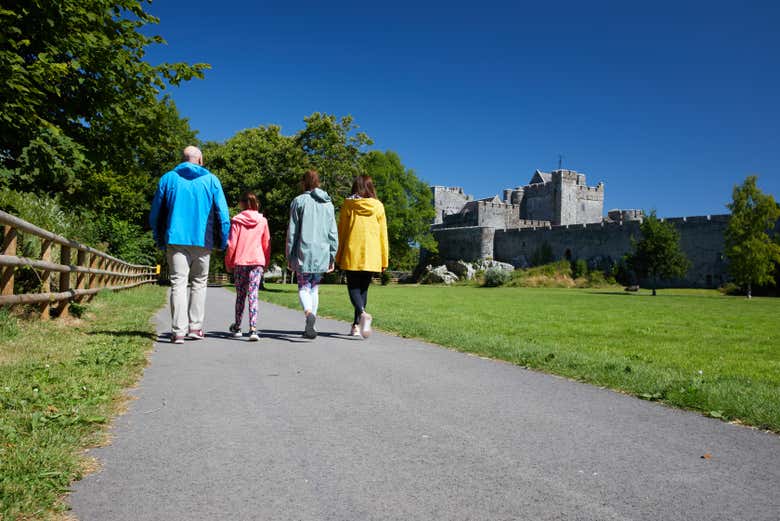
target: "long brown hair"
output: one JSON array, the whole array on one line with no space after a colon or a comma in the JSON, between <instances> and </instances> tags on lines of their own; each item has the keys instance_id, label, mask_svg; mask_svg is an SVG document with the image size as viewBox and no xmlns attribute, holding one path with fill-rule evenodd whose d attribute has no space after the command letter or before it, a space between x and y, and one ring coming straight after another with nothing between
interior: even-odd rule
<instances>
[{"instance_id":1,"label":"long brown hair","mask_svg":"<svg viewBox=\"0 0 780 521\"><path fill-rule=\"evenodd\" d=\"M312 169L305 172L302 177L301 181L302 191L310 191L320 186L320 181L319 176L317 171Z\"/></svg>"},{"instance_id":2,"label":"long brown hair","mask_svg":"<svg viewBox=\"0 0 780 521\"><path fill-rule=\"evenodd\" d=\"M367 175L358 175L354 180L351 188L351 192L353 195L357 195L362 198L377 198L377 197L373 182L371 177Z\"/></svg>"},{"instance_id":3,"label":"long brown hair","mask_svg":"<svg viewBox=\"0 0 780 521\"><path fill-rule=\"evenodd\" d=\"M239 201L240 203L244 203L248 209L259 211L259 202L255 194L250 191L246 191L240 196Z\"/></svg>"}]
</instances>

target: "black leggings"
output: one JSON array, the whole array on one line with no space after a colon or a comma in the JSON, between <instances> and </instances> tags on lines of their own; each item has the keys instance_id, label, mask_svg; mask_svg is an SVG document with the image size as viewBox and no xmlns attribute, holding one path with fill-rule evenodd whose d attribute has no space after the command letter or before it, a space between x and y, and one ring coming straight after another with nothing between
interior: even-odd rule
<instances>
[{"instance_id":1,"label":"black leggings","mask_svg":"<svg viewBox=\"0 0 780 521\"><path fill-rule=\"evenodd\" d=\"M368 288L371 282L372 272L360 271L346 271L347 283L350 300L354 308L354 317L353 324L358 324L362 312L364 311L367 304L367 296Z\"/></svg>"}]
</instances>

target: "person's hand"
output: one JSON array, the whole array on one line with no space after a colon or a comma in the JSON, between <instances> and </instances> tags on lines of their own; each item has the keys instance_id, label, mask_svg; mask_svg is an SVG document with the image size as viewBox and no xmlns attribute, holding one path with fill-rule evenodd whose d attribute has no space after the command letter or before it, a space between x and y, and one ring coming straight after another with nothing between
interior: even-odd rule
<instances>
[{"instance_id":1,"label":"person's hand","mask_svg":"<svg viewBox=\"0 0 780 521\"><path fill-rule=\"evenodd\" d=\"M292 266L290 262L289 263L288 261L287 266L288 271L294 271Z\"/></svg>"},{"instance_id":2,"label":"person's hand","mask_svg":"<svg viewBox=\"0 0 780 521\"><path fill-rule=\"evenodd\" d=\"M328 268L327 273L329 273L333 272L335 268L334 263L331 263Z\"/></svg>"},{"instance_id":3,"label":"person's hand","mask_svg":"<svg viewBox=\"0 0 780 521\"><path fill-rule=\"evenodd\" d=\"M226 272L230 274L234 273L232 268L227 268L226 266Z\"/></svg>"}]
</instances>

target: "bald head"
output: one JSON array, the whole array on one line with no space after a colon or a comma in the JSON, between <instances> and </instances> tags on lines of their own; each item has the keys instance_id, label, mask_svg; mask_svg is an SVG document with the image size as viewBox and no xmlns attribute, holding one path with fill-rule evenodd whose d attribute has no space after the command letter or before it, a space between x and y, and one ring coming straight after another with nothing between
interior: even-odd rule
<instances>
[{"instance_id":1,"label":"bald head","mask_svg":"<svg viewBox=\"0 0 780 521\"><path fill-rule=\"evenodd\" d=\"M193 146L187 146L183 151L183 161L192 163L200 165L203 165L203 159L201 150L197 147Z\"/></svg>"}]
</instances>

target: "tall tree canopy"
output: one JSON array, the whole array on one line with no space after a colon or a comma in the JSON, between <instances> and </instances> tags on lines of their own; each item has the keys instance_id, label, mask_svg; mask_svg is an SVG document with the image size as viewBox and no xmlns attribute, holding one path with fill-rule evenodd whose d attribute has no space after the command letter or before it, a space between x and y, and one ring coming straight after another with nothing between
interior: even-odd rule
<instances>
[{"instance_id":1,"label":"tall tree canopy","mask_svg":"<svg viewBox=\"0 0 780 521\"><path fill-rule=\"evenodd\" d=\"M50 0L8 0L0 11L0 94L0 180L13 189L40 194L61 194L65 202L104 211L121 211L126 218L140 221L148 202L148 189L155 177L175 160L181 148L194 140L195 134L179 115L172 100L158 97L162 89L202 75L207 64L166 63L153 65L144 60L147 45L164 42L161 37L144 35L140 29L159 21L144 11L143 2L136 0L86 0L78 2Z\"/></svg>"},{"instance_id":2,"label":"tall tree canopy","mask_svg":"<svg viewBox=\"0 0 780 521\"><path fill-rule=\"evenodd\" d=\"M306 158L306 168L314 168L319 172L323 188L330 192L337 209L340 205L355 176L363 172L361 161L367 147L374 143L367 134L357 131L358 127L351 116L345 116L340 119L333 115L316 112L304 118L305 128L296 134L295 141L304 153Z\"/></svg>"},{"instance_id":3,"label":"tall tree canopy","mask_svg":"<svg viewBox=\"0 0 780 521\"><path fill-rule=\"evenodd\" d=\"M764 284L774 284L774 273L776 264L780 262L780 245L777 240L773 241L769 234L774 229L780 215L780 209L772 196L764 193L757 187L757 176L749 176L741 186L735 186L731 203L727 205L731 212L731 217L725 233L725 254L729 261L729 271L736 282L746 290L749 299L752 294L752 286Z\"/></svg>"},{"instance_id":4,"label":"tall tree canopy","mask_svg":"<svg viewBox=\"0 0 780 521\"><path fill-rule=\"evenodd\" d=\"M641 277L650 279L652 286L652 295L656 295L657 280L684 276L691 264L680 248L679 243L680 238L679 234L672 224L658 219L655 211L651 211L644 219L640 226L642 236L639 241L633 241L633 251L628 255L627 264Z\"/></svg>"}]
</instances>

